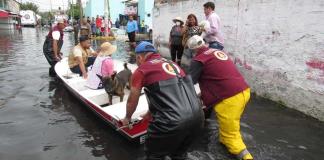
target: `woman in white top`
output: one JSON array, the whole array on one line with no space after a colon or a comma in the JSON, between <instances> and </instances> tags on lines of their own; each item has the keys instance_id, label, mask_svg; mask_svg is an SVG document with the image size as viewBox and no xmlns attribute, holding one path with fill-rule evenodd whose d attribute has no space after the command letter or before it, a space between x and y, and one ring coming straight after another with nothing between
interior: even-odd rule
<instances>
[{"instance_id":1,"label":"woman in white top","mask_svg":"<svg viewBox=\"0 0 324 160\"><path fill-rule=\"evenodd\" d=\"M114 66L113 61L111 57L112 54L116 51L117 47L118 46L112 45L108 42L104 42L100 47L100 51L91 69L88 73L87 86L88 87L92 89L98 89L102 88L101 80L99 79L98 75L103 77L107 76L111 76L113 73Z\"/></svg>"}]
</instances>

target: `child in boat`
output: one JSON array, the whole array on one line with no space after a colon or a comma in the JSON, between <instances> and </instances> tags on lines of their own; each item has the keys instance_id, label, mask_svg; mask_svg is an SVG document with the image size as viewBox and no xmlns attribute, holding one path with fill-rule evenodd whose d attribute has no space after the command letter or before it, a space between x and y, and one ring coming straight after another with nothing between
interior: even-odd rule
<instances>
[{"instance_id":1,"label":"child in boat","mask_svg":"<svg viewBox=\"0 0 324 160\"><path fill-rule=\"evenodd\" d=\"M86 86L92 89L99 89L103 88L100 78L99 79L98 75L103 77L112 75L114 70L114 66L113 61L111 57L112 54L116 51L117 47L118 46L113 45L108 42L104 42L100 47L100 51L91 69L88 74L89 75Z\"/></svg>"}]
</instances>

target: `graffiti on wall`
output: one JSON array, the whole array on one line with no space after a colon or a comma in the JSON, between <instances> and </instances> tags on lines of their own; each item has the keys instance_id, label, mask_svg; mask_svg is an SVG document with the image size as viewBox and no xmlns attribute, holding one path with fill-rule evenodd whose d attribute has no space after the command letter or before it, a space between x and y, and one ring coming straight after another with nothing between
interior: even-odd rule
<instances>
[{"instance_id":1,"label":"graffiti on wall","mask_svg":"<svg viewBox=\"0 0 324 160\"><path fill-rule=\"evenodd\" d=\"M315 81L320 84L324 84L324 60L316 59L312 59L308 61L307 60L306 64L308 68L307 79Z\"/></svg>"},{"instance_id":2,"label":"graffiti on wall","mask_svg":"<svg viewBox=\"0 0 324 160\"><path fill-rule=\"evenodd\" d=\"M189 1L187 0L155 0L155 2L154 0L155 4L159 4L170 3L174 3L182 1Z\"/></svg>"},{"instance_id":3,"label":"graffiti on wall","mask_svg":"<svg viewBox=\"0 0 324 160\"><path fill-rule=\"evenodd\" d=\"M238 65L248 70L252 70L252 66L246 61L245 54L243 60L240 58L233 55L235 54L228 52L229 55L231 55L233 60L234 64Z\"/></svg>"}]
</instances>

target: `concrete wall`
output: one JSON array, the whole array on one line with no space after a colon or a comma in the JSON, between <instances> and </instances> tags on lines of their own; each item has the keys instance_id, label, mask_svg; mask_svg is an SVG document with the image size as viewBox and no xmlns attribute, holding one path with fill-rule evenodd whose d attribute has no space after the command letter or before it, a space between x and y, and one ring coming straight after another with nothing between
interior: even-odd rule
<instances>
[{"instance_id":1,"label":"concrete wall","mask_svg":"<svg viewBox=\"0 0 324 160\"><path fill-rule=\"evenodd\" d=\"M271 99L292 108L296 109L323 121L324 121L324 23L324 0L311 0L307 1L303 0L238 0L215 0L216 11L221 18L222 25L221 27L225 37L225 50L232 56L233 60L250 85L253 91L260 95ZM180 1L178 2L172 1L167 4L157 5L153 10L153 37L155 45L159 48L162 54L169 55L169 51L166 47L169 32L172 25L172 17L181 16L184 20L189 13L195 13L199 20L204 19L203 10L203 4L208 1L204 0Z\"/></svg>"}]
</instances>

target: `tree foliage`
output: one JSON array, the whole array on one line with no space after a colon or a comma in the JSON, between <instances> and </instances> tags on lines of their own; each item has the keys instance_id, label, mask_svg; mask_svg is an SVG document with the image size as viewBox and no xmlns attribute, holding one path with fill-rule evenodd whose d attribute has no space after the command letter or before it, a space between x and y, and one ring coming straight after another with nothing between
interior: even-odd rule
<instances>
[{"instance_id":1,"label":"tree foliage","mask_svg":"<svg viewBox=\"0 0 324 160\"><path fill-rule=\"evenodd\" d=\"M39 8L38 5L35 4L31 2L27 2L25 3L21 3L20 5L20 9L23 10L31 10L35 12L37 14L39 12Z\"/></svg>"},{"instance_id":2,"label":"tree foliage","mask_svg":"<svg viewBox=\"0 0 324 160\"><path fill-rule=\"evenodd\" d=\"M71 18L75 19L79 19L80 17L80 6L77 4L71 4L70 9L68 11L68 16Z\"/></svg>"},{"instance_id":3,"label":"tree foliage","mask_svg":"<svg viewBox=\"0 0 324 160\"><path fill-rule=\"evenodd\" d=\"M54 15L50 12L39 12L39 15L43 18L41 19L42 23L43 24L47 24L54 19Z\"/></svg>"}]
</instances>

